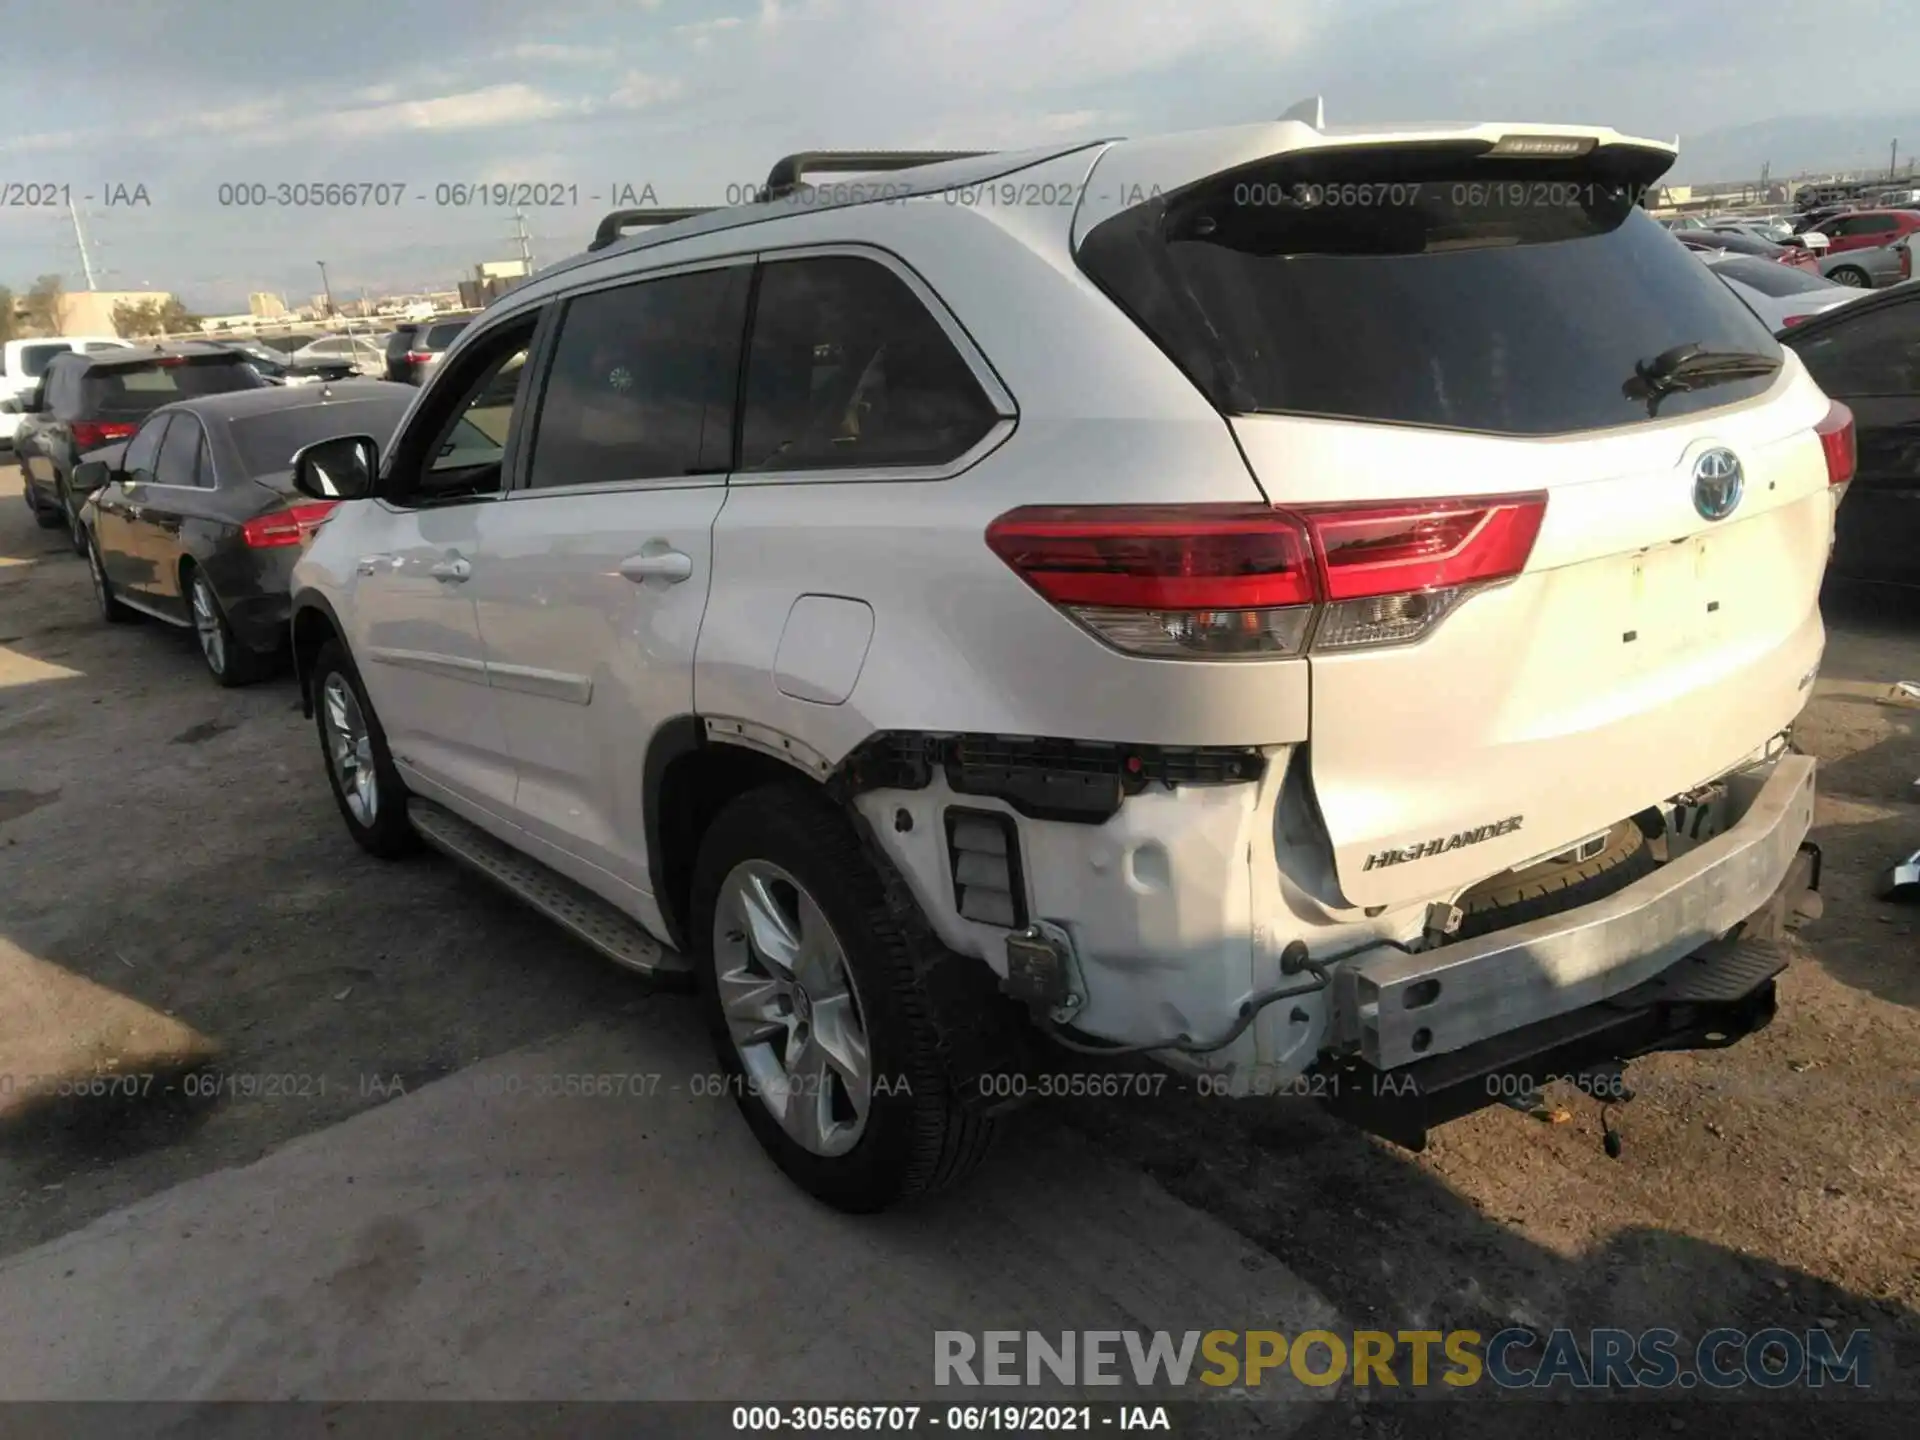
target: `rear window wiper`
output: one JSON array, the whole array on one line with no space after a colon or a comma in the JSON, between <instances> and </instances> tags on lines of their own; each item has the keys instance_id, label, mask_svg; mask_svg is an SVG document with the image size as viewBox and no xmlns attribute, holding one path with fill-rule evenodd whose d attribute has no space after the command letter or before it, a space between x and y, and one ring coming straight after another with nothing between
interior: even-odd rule
<instances>
[{"instance_id":1,"label":"rear window wiper","mask_svg":"<svg viewBox=\"0 0 1920 1440\"><path fill-rule=\"evenodd\" d=\"M1623 384L1623 394L1629 399L1646 401L1650 418L1655 414L1661 400L1670 394L1699 389L1733 380L1771 376L1781 368L1782 358L1749 351L1711 351L1694 342L1671 348L1650 359L1636 362L1634 375Z\"/></svg>"}]
</instances>

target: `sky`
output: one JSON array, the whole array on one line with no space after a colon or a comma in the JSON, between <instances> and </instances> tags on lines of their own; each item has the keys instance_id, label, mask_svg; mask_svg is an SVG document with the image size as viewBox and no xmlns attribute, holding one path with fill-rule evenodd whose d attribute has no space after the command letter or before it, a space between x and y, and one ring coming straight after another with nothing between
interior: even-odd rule
<instances>
[{"instance_id":1,"label":"sky","mask_svg":"<svg viewBox=\"0 0 1920 1440\"><path fill-rule=\"evenodd\" d=\"M1723 165L1795 131L1797 115L1826 120L1831 165L1885 164L1891 117L1915 112L1920 36L1907 0L1821 0L1816 30L1804 0L737 0L60 0L57 23L42 23L11 0L0 5L8 75L0 91L0 283L22 292L43 272L85 288L66 195L80 212L100 289L169 289L203 312L244 309L249 291L272 290L299 304L319 292L322 260L333 295L446 287L478 262L517 255L513 212L462 200L457 187L518 180L546 187L525 220L536 265L579 251L602 213L622 203L721 204L760 181L778 156L812 148L1013 148L1270 119L1307 94L1324 95L1329 123L1455 119L1587 121L1682 143L1676 179L1687 175L1690 133ZM281 204L315 182L353 182L374 206ZM1808 43L1819 46L1821 84L1808 83ZM1920 151L1920 120L1902 145Z\"/></svg>"}]
</instances>

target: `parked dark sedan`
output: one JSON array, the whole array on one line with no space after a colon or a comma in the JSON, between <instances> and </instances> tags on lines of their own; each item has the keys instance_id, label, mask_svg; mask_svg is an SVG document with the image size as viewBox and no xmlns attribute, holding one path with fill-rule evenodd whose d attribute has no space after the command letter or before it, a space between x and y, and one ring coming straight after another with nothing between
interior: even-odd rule
<instances>
[{"instance_id":1,"label":"parked dark sedan","mask_svg":"<svg viewBox=\"0 0 1920 1440\"><path fill-rule=\"evenodd\" d=\"M1857 433L1857 472L1839 506L1831 573L1846 579L1920 587L1920 282L1909 282L1868 295L1781 333L1780 339L1795 349L1825 393L1853 409Z\"/></svg>"},{"instance_id":2,"label":"parked dark sedan","mask_svg":"<svg viewBox=\"0 0 1920 1440\"><path fill-rule=\"evenodd\" d=\"M77 481L94 489L81 517L97 604L105 621L120 623L144 614L196 632L209 672L223 686L243 685L265 674L285 645L289 612L289 575L305 541L338 503L305 500L291 486L291 459L297 449L341 434L369 434L386 441L413 397L412 391L376 380L354 380L313 386L270 387L174 403L155 411L129 440L90 456Z\"/></svg>"},{"instance_id":3,"label":"parked dark sedan","mask_svg":"<svg viewBox=\"0 0 1920 1440\"><path fill-rule=\"evenodd\" d=\"M129 348L58 355L50 362L36 389L16 405L24 414L14 441L27 504L43 528L68 528L76 553L85 553L79 515L87 492L73 480L77 466L88 453L130 437L143 418L171 401L232 391L267 388L268 382L236 351L210 344L194 343L156 348Z\"/></svg>"}]
</instances>

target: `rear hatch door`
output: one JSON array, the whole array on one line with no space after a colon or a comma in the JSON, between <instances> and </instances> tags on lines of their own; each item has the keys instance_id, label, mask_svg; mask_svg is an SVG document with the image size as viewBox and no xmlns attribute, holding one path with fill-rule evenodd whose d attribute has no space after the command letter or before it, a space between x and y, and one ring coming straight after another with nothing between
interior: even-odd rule
<instances>
[{"instance_id":1,"label":"rear hatch door","mask_svg":"<svg viewBox=\"0 0 1920 1440\"><path fill-rule=\"evenodd\" d=\"M1566 848L1733 766L1789 723L1804 701L1823 640L1816 599L1832 533L1825 455L1816 433L1829 405L1751 312L1636 204L1672 151L1603 132L1520 135L1488 130L1353 140L1310 132L1279 156L1251 155L1206 173L1201 153L1176 157L1201 177L1116 208L1083 235L1080 262L1222 408L1268 500L1309 520L1328 589L1312 644L1310 777L1346 900L1373 907L1433 897ZM1126 191L1125 166L1092 175L1088 192Z\"/></svg>"}]
</instances>

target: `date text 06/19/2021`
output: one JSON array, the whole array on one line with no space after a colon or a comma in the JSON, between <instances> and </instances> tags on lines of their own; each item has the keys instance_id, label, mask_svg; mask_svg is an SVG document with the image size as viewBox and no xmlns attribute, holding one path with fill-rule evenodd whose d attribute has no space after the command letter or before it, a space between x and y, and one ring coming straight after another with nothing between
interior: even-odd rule
<instances>
[{"instance_id":1,"label":"date text 06/19/2021","mask_svg":"<svg viewBox=\"0 0 1920 1440\"><path fill-rule=\"evenodd\" d=\"M787 1432L799 1434L859 1433L902 1434L937 1432L1028 1434L1044 1432L1148 1431L1171 1432L1175 1429L1167 1406L1146 1404L1062 1405L1055 1404L877 1405L798 1405L741 1405L732 1408L731 1427L735 1432Z\"/></svg>"}]
</instances>

